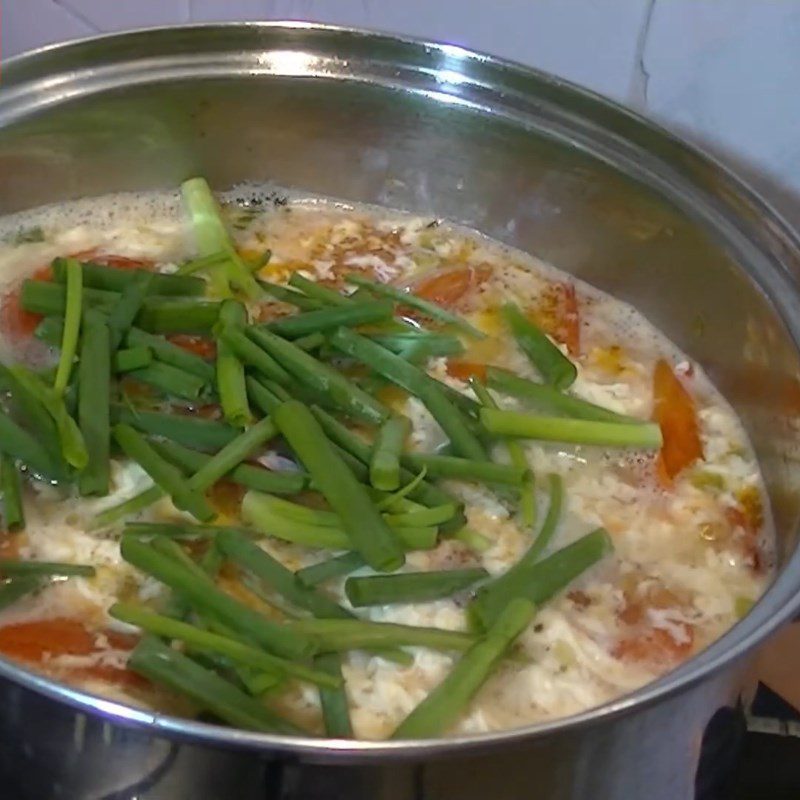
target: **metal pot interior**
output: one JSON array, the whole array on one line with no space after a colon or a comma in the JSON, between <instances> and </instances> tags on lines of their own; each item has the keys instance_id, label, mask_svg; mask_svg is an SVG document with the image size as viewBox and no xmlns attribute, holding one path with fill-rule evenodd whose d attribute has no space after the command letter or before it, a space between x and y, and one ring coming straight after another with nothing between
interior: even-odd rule
<instances>
[{"instance_id":1,"label":"metal pot interior","mask_svg":"<svg viewBox=\"0 0 800 800\"><path fill-rule=\"evenodd\" d=\"M347 200L384 204L457 220L546 260L635 305L705 368L744 420L762 464L778 533L778 575L770 591L743 622L707 651L664 680L601 710L536 728L541 733L622 712L695 681L744 652L797 609L800 567L796 546L799 509L800 317L796 281L800 271L800 246L778 217L725 171L661 130L600 98L535 72L448 46L434 46L371 34L313 26L264 24L167 29L102 38L41 51L4 65L0 104L0 213L115 191L174 187L191 174L203 174L220 189L244 181L266 181ZM105 702L99 710L169 731L252 746L268 739L179 721L152 720ZM2 663L0 673L76 704L97 709L98 701L56 687ZM519 730L491 737L496 740L528 735Z\"/></svg>"}]
</instances>

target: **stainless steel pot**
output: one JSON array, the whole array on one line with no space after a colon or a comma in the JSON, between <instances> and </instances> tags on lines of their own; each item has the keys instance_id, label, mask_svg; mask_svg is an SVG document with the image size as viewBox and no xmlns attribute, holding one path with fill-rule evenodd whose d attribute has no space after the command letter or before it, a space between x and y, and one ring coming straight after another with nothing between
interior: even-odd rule
<instances>
[{"instance_id":1,"label":"stainless steel pot","mask_svg":"<svg viewBox=\"0 0 800 800\"><path fill-rule=\"evenodd\" d=\"M407 208L461 221L541 257L633 303L703 365L743 417L761 459L779 535L777 578L763 600L724 638L682 668L632 695L568 719L497 734L432 742L382 743L287 739L146 714L57 685L1 660L0 783L15 798L251 798L381 800L497 798L611 798L673 800L692 797L704 740L712 753L742 697L752 648L800 605L800 554L795 550L800 496L798 412L800 245L778 217L725 170L680 141L626 110L551 77L455 47L303 24L255 24L150 30L40 50L4 64L0 92L0 213L111 191L175 186L190 174L203 173L217 186L266 179L316 193Z\"/></svg>"}]
</instances>

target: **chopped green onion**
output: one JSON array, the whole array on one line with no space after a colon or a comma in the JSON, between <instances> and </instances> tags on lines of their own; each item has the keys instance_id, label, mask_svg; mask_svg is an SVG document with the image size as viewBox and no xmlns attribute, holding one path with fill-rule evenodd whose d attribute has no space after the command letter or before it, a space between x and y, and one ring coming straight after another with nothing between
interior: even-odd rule
<instances>
[{"instance_id":1,"label":"chopped green onion","mask_svg":"<svg viewBox=\"0 0 800 800\"><path fill-rule=\"evenodd\" d=\"M385 421L379 430L373 448L370 463L370 481L373 487L382 491L394 491L400 486L400 455L403 449L404 443L411 430L411 425L407 417L397 416L392 416Z\"/></svg>"},{"instance_id":2,"label":"chopped green onion","mask_svg":"<svg viewBox=\"0 0 800 800\"><path fill-rule=\"evenodd\" d=\"M532 564L536 562L541 554L548 546L554 535L560 519L563 500L563 481L560 475L554 473L549 476L549 504L546 516L538 535L529 549L521 558L518 564Z\"/></svg>"},{"instance_id":3,"label":"chopped green onion","mask_svg":"<svg viewBox=\"0 0 800 800\"><path fill-rule=\"evenodd\" d=\"M148 636L139 643L132 653L128 661L129 668L156 683L165 686L173 691L187 696L222 719L236 726L258 731L294 735L308 735L305 731L281 718L258 700L247 696L236 687L213 672L204 668L191 659L159 641L156 637Z\"/></svg>"},{"instance_id":4,"label":"chopped green onion","mask_svg":"<svg viewBox=\"0 0 800 800\"><path fill-rule=\"evenodd\" d=\"M202 521L208 521L214 517L215 513L200 493L189 486L182 472L161 457L143 437L129 425L117 424L113 430L113 436L128 456L141 465L162 491L170 495L177 507L190 513Z\"/></svg>"},{"instance_id":5,"label":"chopped green onion","mask_svg":"<svg viewBox=\"0 0 800 800\"><path fill-rule=\"evenodd\" d=\"M303 658L313 654L315 647L311 637L270 620L218 589L210 578L197 569L200 574L190 570L178 561L166 556L135 537L127 537L122 539L121 550L123 558L134 566L158 579L186 598L194 608L249 637L266 649L286 658Z\"/></svg>"},{"instance_id":6,"label":"chopped green onion","mask_svg":"<svg viewBox=\"0 0 800 800\"><path fill-rule=\"evenodd\" d=\"M318 642L320 652L340 652L355 649L389 648L409 646L427 647L431 649L461 651L469 649L476 641L476 637L470 633L434 628L375 622L357 619L302 619L287 623L285 627L289 631L312 637Z\"/></svg>"},{"instance_id":7,"label":"chopped green onion","mask_svg":"<svg viewBox=\"0 0 800 800\"><path fill-rule=\"evenodd\" d=\"M469 614L475 624L485 629L490 628L514 598L524 598L535 604L542 604L562 590L571 582L614 549L606 530L599 528L540 561L516 565L499 577L482 587L469 607Z\"/></svg>"},{"instance_id":8,"label":"chopped green onion","mask_svg":"<svg viewBox=\"0 0 800 800\"><path fill-rule=\"evenodd\" d=\"M91 288L121 293L131 283L137 281L143 274L152 276L149 292L154 295L171 296L202 296L205 291L205 283L201 279L183 277L179 274L165 274L155 273L145 269L125 269L88 262L82 262L83 286ZM57 258L52 263L54 281L64 284L67 279L67 259Z\"/></svg>"},{"instance_id":9,"label":"chopped green onion","mask_svg":"<svg viewBox=\"0 0 800 800\"><path fill-rule=\"evenodd\" d=\"M196 400L202 396L207 388L207 383L196 375L184 371L174 366L157 361L153 361L148 365L142 368L133 370L127 373L128 377L150 386L167 396L181 398L189 400Z\"/></svg>"},{"instance_id":10,"label":"chopped green onion","mask_svg":"<svg viewBox=\"0 0 800 800\"><path fill-rule=\"evenodd\" d=\"M24 596L32 593L41 587L43 583L39 577L33 576L21 576L23 577L13 578L0 582L0 611L11 605Z\"/></svg>"},{"instance_id":11,"label":"chopped green onion","mask_svg":"<svg viewBox=\"0 0 800 800\"><path fill-rule=\"evenodd\" d=\"M115 603L108 612L111 617L136 626L147 632L158 636L181 641L195 649L214 652L227 657L237 663L284 676L288 676L323 686L335 688L341 683L325 672L310 669L300 664L277 657L232 638L208 631L175 619L150 612L140 607L123 603Z\"/></svg>"},{"instance_id":12,"label":"chopped green onion","mask_svg":"<svg viewBox=\"0 0 800 800\"><path fill-rule=\"evenodd\" d=\"M76 422L68 413L63 396L59 395L54 388L47 386L35 373L20 365L15 365L8 368L17 381L24 386L27 392L38 400L45 408L55 423L63 457L71 465L80 470L88 464L88 454L84 440Z\"/></svg>"},{"instance_id":13,"label":"chopped green onion","mask_svg":"<svg viewBox=\"0 0 800 800\"><path fill-rule=\"evenodd\" d=\"M456 664L447 676L406 718L392 734L392 739L416 739L434 737L440 735L453 725L482 685L486 682L512 643L532 621L535 611L534 605L524 599L515 599L508 604L487 631L485 638L473 645Z\"/></svg>"},{"instance_id":14,"label":"chopped green onion","mask_svg":"<svg viewBox=\"0 0 800 800\"><path fill-rule=\"evenodd\" d=\"M536 507L535 478L521 445L517 440L507 439L505 445L511 462L514 466L527 470L530 477L524 481L519 493L520 513L521 520L526 527L533 528L536 520ZM473 377L470 381L470 385L483 406L489 408L499 408L489 390L478 380Z\"/></svg>"},{"instance_id":15,"label":"chopped green onion","mask_svg":"<svg viewBox=\"0 0 800 800\"><path fill-rule=\"evenodd\" d=\"M552 387L522 378L500 368L490 367L487 371L487 379L489 386L497 391L530 401L537 408L549 414L596 421L636 423L641 421L625 415L619 414L586 401L563 393Z\"/></svg>"},{"instance_id":16,"label":"chopped green onion","mask_svg":"<svg viewBox=\"0 0 800 800\"><path fill-rule=\"evenodd\" d=\"M22 489L20 473L13 457L3 452L0 456L0 484L2 488L3 508L3 517L6 531L16 531L24 528L25 522L24 509L22 499Z\"/></svg>"},{"instance_id":17,"label":"chopped green onion","mask_svg":"<svg viewBox=\"0 0 800 800\"><path fill-rule=\"evenodd\" d=\"M57 562L31 561L8 559L0 559L0 574L7 577L25 575L48 576L60 576L93 577L96 569L92 566Z\"/></svg>"},{"instance_id":18,"label":"chopped green onion","mask_svg":"<svg viewBox=\"0 0 800 800\"><path fill-rule=\"evenodd\" d=\"M153 360L153 355L151 350L146 347L136 347L119 350L114 354L113 365L113 369L115 373L121 373L128 372L149 366Z\"/></svg>"},{"instance_id":19,"label":"chopped green onion","mask_svg":"<svg viewBox=\"0 0 800 800\"><path fill-rule=\"evenodd\" d=\"M93 309L85 314L80 363L78 367L78 420L88 456L87 463L78 478L80 495L108 495L110 479L110 410L108 401L110 389L110 333L104 317Z\"/></svg>"},{"instance_id":20,"label":"chopped green onion","mask_svg":"<svg viewBox=\"0 0 800 800\"><path fill-rule=\"evenodd\" d=\"M392 304L385 302L370 302L354 305L329 307L279 319L266 325L267 329L285 338L293 339L320 331L334 329L340 326L353 327L383 321L391 318L393 309Z\"/></svg>"},{"instance_id":21,"label":"chopped green onion","mask_svg":"<svg viewBox=\"0 0 800 800\"><path fill-rule=\"evenodd\" d=\"M78 341L80 333L82 308L82 271L80 262L71 258L66 260L66 285L65 318L59 361L53 389L57 397L63 396L68 384L76 354Z\"/></svg>"},{"instance_id":22,"label":"chopped green onion","mask_svg":"<svg viewBox=\"0 0 800 800\"><path fill-rule=\"evenodd\" d=\"M345 278L349 283L366 288L373 293L388 297L400 303L417 309L434 319L450 324L472 337L479 339L485 339L486 335L457 315L451 313L435 303L426 300L415 295L411 292L398 289L390 285L371 281L357 275L350 274Z\"/></svg>"},{"instance_id":23,"label":"chopped green onion","mask_svg":"<svg viewBox=\"0 0 800 800\"><path fill-rule=\"evenodd\" d=\"M403 573L348 578L345 584L345 592L350 603L355 607L404 603L419 603L449 597L488 577L488 572L481 567L455 570Z\"/></svg>"},{"instance_id":24,"label":"chopped green onion","mask_svg":"<svg viewBox=\"0 0 800 800\"><path fill-rule=\"evenodd\" d=\"M232 287L240 290L250 299L255 299L261 296L262 292L250 271L236 251L220 214L218 206L205 179L200 176L184 182L181 187L184 204L190 216L198 250L201 257L221 252L227 256L226 262L221 269L212 269L209 274L213 287L217 293L224 297L229 295Z\"/></svg>"},{"instance_id":25,"label":"chopped green onion","mask_svg":"<svg viewBox=\"0 0 800 800\"><path fill-rule=\"evenodd\" d=\"M296 578L306 586L314 586L332 579L344 576L365 566L363 558L359 553L351 551L299 570L295 574Z\"/></svg>"},{"instance_id":26,"label":"chopped green onion","mask_svg":"<svg viewBox=\"0 0 800 800\"><path fill-rule=\"evenodd\" d=\"M241 428L246 426L252 417L248 402L243 364L224 339L220 339L217 344L216 377L218 390L225 420L231 425ZM241 331L247 323L247 312L243 305L235 301L227 300L221 306L218 325L220 330Z\"/></svg>"},{"instance_id":27,"label":"chopped green onion","mask_svg":"<svg viewBox=\"0 0 800 800\"><path fill-rule=\"evenodd\" d=\"M659 425L655 423L632 423L598 422L580 419L571 419L559 417L544 417L528 413L484 408L480 413L481 422L490 433L521 438L577 444L612 447L629 447L647 449L659 449L662 444L662 435Z\"/></svg>"}]
</instances>

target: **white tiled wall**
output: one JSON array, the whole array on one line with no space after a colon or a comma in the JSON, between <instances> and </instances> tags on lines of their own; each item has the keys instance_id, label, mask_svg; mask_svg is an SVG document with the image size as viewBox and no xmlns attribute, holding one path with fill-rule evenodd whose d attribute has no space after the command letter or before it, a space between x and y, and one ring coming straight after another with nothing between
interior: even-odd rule
<instances>
[{"instance_id":1,"label":"white tiled wall","mask_svg":"<svg viewBox=\"0 0 800 800\"><path fill-rule=\"evenodd\" d=\"M247 19L304 19L366 27L448 41L518 60L565 77L637 108L712 149L755 183L800 228L800 0L0 0L0 51L4 57L50 42L133 27L183 22Z\"/></svg>"}]
</instances>

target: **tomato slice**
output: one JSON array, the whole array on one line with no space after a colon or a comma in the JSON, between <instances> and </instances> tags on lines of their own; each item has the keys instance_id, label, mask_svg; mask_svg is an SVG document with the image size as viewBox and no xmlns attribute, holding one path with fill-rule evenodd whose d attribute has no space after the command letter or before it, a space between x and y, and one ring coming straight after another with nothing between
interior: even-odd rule
<instances>
[{"instance_id":1,"label":"tomato slice","mask_svg":"<svg viewBox=\"0 0 800 800\"><path fill-rule=\"evenodd\" d=\"M463 381L467 381L473 377L484 383L486 382L488 364L477 363L453 360L447 362L446 371L450 376Z\"/></svg>"},{"instance_id":2,"label":"tomato slice","mask_svg":"<svg viewBox=\"0 0 800 800\"><path fill-rule=\"evenodd\" d=\"M29 621L8 625L0 628L0 652L14 659L32 662L40 662L49 656L70 655L89 655L107 648L98 645L98 638L102 635L108 640L109 649L131 649L136 642L136 638L109 631L92 632L79 620L63 617L44 620Z\"/></svg>"},{"instance_id":3,"label":"tomato slice","mask_svg":"<svg viewBox=\"0 0 800 800\"><path fill-rule=\"evenodd\" d=\"M661 628L648 628L637 636L631 636L621 639L614 648L613 653L615 657L627 661L657 663L675 663L682 660L689 655L693 647L694 635L693 628L685 623L675 623L681 630L680 640L669 631Z\"/></svg>"},{"instance_id":4,"label":"tomato slice","mask_svg":"<svg viewBox=\"0 0 800 800\"><path fill-rule=\"evenodd\" d=\"M39 322L43 319L43 315L26 311L20 305L21 284L5 293L0 301L0 332L11 342L20 341L31 338ZM40 268L30 275L29 279L39 281L49 281L53 277L50 266Z\"/></svg>"},{"instance_id":5,"label":"tomato slice","mask_svg":"<svg viewBox=\"0 0 800 800\"><path fill-rule=\"evenodd\" d=\"M72 254L72 257L82 261L90 261L95 264L122 269L143 269L152 270L155 265L154 261L147 259L135 259L112 254L99 254L93 249Z\"/></svg>"},{"instance_id":6,"label":"tomato slice","mask_svg":"<svg viewBox=\"0 0 800 800\"><path fill-rule=\"evenodd\" d=\"M661 481L665 486L684 469L703 456L703 452L699 432L699 425L693 399L676 376L667 362L659 359L655 367L653 383L654 405L654 419L660 426L663 438L663 443L659 458L658 470Z\"/></svg>"},{"instance_id":7,"label":"tomato slice","mask_svg":"<svg viewBox=\"0 0 800 800\"><path fill-rule=\"evenodd\" d=\"M551 285L542 293L538 304L532 313L532 318L535 323L558 342L565 345L570 355L576 357L580 355L580 315L577 295L574 285L567 283L556 283Z\"/></svg>"},{"instance_id":8,"label":"tomato slice","mask_svg":"<svg viewBox=\"0 0 800 800\"><path fill-rule=\"evenodd\" d=\"M449 270L435 274L419 283L413 290L414 295L444 307L453 307L470 292L487 281L493 272L488 265L479 265Z\"/></svg>"},{"instance_id":9,"label":"tomato slice","mask_svg":"<svg viewBox=\"0 0 800 800\"><path fill-rule=\"evenodd\" d=\"M167 337L170 342L179 347L203 358L211 359L216 357L216 345L214 341L198 336L182 334L175 334Z\"/></svg>"}]
</instances>

